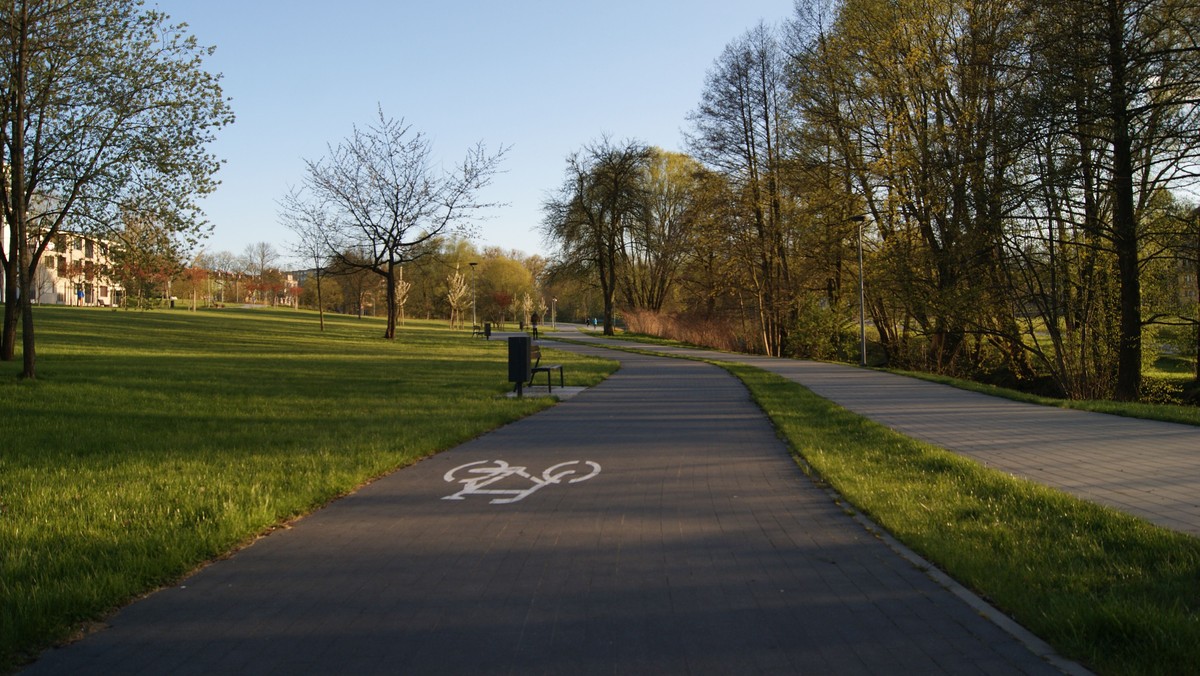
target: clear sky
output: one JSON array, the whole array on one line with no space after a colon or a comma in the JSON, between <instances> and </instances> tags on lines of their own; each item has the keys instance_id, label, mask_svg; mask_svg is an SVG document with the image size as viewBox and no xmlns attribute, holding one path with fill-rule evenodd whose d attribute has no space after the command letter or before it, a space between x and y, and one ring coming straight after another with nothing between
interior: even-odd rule
<instances>
[{"instance_id":1,"label":"clear sky","mask_svg":"<svg viewBox=\"0 0 1200 676\"><path fill-rule=\"evenodd\" d=\"M489 148L512 145L500 174L483 198L503 203L483 223L475 243L546 254L538 228L544 198L562 183L566 155L605 134L681 151L687 114L698 105L707 72L726 45L762 20L772 25L791 17L793 0L253 0L147 0L177 22L186 22L201 44L217 47L206 68L220 74L238 121L221 132L212 152L225 160L219 190L202 204L215 230L203 248L240 254L251 243L267 241L283 252L292 233L278 223L278 200L304 177L303 159L319 159L357 125L371 124L380 105L387 116L402 119L432 139L435 153L448 168L461 160L469 147L482 140Z\"/></svg>"}]
</instances>

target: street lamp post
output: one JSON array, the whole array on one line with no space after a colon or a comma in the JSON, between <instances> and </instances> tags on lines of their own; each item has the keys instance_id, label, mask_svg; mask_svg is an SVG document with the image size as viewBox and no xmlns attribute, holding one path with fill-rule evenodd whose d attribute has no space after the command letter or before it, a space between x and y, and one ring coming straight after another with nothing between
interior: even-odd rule
<instances>
[{"instance_id":1,"label":"street lamp post","mask_svg":"<svg viewBox=\"0 0 1200 676\"><path fill-rule=\"evenodd\" d=\"M863 242L862 237L863 225L866 219L866 215L856 215L849 219L857 224L858 281L859 291L859 313L860 335L860 355L859 366L866 366L865 308L865 298L863 268Z\"/></svg>"},{"instance_id":2,"label":"street lamp post","mask_svg":"<svg viewBox=\"0 0 1200 676\"><path fill-rule=\"evenodd\" d=\"M472 272L472 318L473 332L478 325L476 313L476 271L477 262L470 262L469 265Z\"/></svg>"},{"instance_id":3,"label":"street lamp post","mask_svg":"<svg viewBox=\"0 0 1200 676\"><path fill-rule=\"evenodd\" d=\"M556 306L557 298L552 296L552 308L551 306L552 313L551 318L552 328L556 329Z\"/></svg>"}]
</instances>

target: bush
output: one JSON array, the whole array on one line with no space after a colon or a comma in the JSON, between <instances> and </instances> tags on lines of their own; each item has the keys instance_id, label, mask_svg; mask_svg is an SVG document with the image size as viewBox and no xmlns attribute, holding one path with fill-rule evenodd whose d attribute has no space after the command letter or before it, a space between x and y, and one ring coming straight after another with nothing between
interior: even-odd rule
<instances>
[{"instance_id":1,"label":"bush","mask_svg":"<svg viewBox=\"0 0 1200 676\"><path fill-rule=\"evenodd\" d=\"M812 298L805 298L797 309L797 316L791 327L788 352L790 356L801 358L844 361L857 360L858 338L855 328L848 323L844 315Z\"/></svg>"},{"instance_id":2,"label":"bush","mask_svg":"<svg viewBox=\"0 0 1200 676\"><path fill-rule=\"evenodd\" d=\"M671 315L645 310L632 310L624 314L627 326L631 332L648 335L719 350L738 352L747 352L755 343L739 332L734 325L726 320L692 315Z\"/></svg>"}]
</instances>

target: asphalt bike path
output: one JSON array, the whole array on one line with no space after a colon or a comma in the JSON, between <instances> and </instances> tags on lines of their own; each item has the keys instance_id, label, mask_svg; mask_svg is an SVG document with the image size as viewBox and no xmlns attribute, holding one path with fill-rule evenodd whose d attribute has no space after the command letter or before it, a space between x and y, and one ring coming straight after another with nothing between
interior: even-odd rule
<instances>
[{"instance_id":1,"label":"asphalt bike path","mask_svg":"<svg viewBox=\"0 0 1200 676\"><path fill-rule=\"evenodd\" d=\"M110 617L106 627L69 646L47 651L26 674L565 674L1049 674L1073 666L1041 653L1045 646L1019 641L866 529L801 472L741 383L718 367L694 361L623 353L590 346L560 347L620 360L621 368L606 381L548 409L385 477Z\"/></svg>"},{"instance_id":2,"label":"asphalt bike path","mask_svg":"<svg viewBox=\"0 0 1200 676\"><path fill-rule=\"evenodd\" d=\"M735 361L768 370L803 385L818 395L906 435L972 458L987 466L1046 485L1193 536L1200 536L1200 427L1022 403L908 377L845 365L635 344L583 333L564 335L594 343L718 361Z\"/></svg>"}]
</instances>

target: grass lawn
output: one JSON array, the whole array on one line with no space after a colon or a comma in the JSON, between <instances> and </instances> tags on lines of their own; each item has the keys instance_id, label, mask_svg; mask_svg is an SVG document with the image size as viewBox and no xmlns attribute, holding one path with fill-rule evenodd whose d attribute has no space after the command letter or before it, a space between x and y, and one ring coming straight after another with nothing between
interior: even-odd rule
<instances>
[{"instance_id":1,"label":"grass lawn","mask_svg":"<svg viewBox=\"0 0 1200 676\"><path fill-rule=\"evenodd\" d=\"M0 363L0 653L0 674L141 593L168 583L287 519L306 513L372 479L550 405L548 399L507 399L506 341L485 341L445 329L445 322L407 322L394 342L382 340L382 321L326 315L326 331L318 331L316 314L259 309L124 311L39 306L36 311L39 379L19 382L20 361ZM558 352L552 359L564 364L568 385L595 385L616 367L614 363Z\"/></svg>"},{"instance_id":2,"label":"grass lawn","mask_svg":"<svg viewBox=\"0 0 1200 676\"><path fill-rule=\"evenodd\" d=\"M797 384L749 366L726 366L745 382L804 464L851 503L913 549L998 606L1060 651L1102 674L1184 674L1200 672L1200 539L1159 528L1143 521L995 471L954 454L900 435L824 400Z\"/></svg>"}]
</instances>

